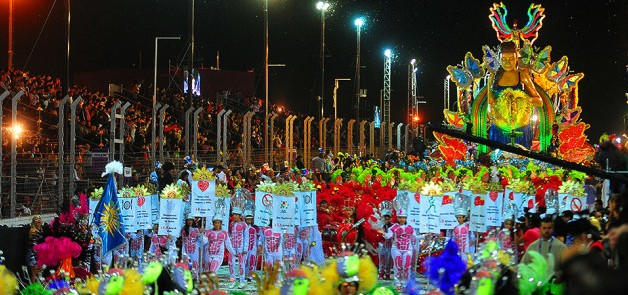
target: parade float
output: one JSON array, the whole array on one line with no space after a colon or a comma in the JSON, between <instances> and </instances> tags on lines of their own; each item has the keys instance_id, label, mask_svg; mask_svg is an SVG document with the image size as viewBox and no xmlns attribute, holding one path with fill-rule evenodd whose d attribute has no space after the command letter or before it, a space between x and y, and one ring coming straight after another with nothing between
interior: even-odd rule
<instances>
[{"instance_id":1,"label":"parade float","mask_svg":"<svg viewBox=\"0 0 628 295\"><path fill-rule=\"evenodd\" d=\"M584 164L592 160L595 150L584 133L590 126L580 120L581 108L579 104L578 83L584 77L584 73L572 73L567 55L559 58L552 57L552 47L548 45L541 47L534 46L545 19L544 9L541 5L531 4L528 9L528 21L522 29L516 21L510 26L507 20L508 11L505 4L501 3L491 6L489 18L500 42L497 46L484 45L481 49L482 59L476 58L472 52L467 52L461 64L447 67L450 80L454 82L456 90L454 104L449 103L449 81L446 82L445 107L443 111L446 122L451 128L468 132L475 136L497 142L515 145L530 150L548 154L563 160L580 164ZM468 144L461 139L435 132L435 137L440 144L439 149L442 158L451 164L458 160L464 160L467 153ZM473 153L482 154L489 152L489 147L480 144Z\"/></svg>"}]
</instances>

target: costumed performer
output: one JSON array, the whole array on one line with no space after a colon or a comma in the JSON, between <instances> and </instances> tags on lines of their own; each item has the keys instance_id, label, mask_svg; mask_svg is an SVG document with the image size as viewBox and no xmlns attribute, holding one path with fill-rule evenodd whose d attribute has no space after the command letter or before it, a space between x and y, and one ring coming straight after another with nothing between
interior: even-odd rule
<instances>
[{"instance_id":1,"label":"costumed performer","mask_svg":"<svg viewBox=\"0 0 628 295\"><path fill-rule=\"evenodd\" d=\"M209 230L205 230L201 227L201 233L204 233L203 244L207 244L206 250L204 254L204 269L209 271L211 273L216 273L223 261L225 249L225 247L232 256L234 252L228 233L222 229L222 224L223 216L218 209L212 220L213 229Z\"/></svg>"},{"instance_id":2,"label":"costumed performer","mask_svg":"<svg viewBox=\"0 0 628 295\"><path fill-rule=\"evenodd\" d=\"M467 254L471 254L475 252L475 234L470 230L470 226L467 220L468 209L461 207L456 209L455 213L458 224L454 227L453 232L453 237L454 242L458 245L458 253L463 257Z\"/></svg>"},{"instance_id":3,"label":"costumed performer","mask_svg":"<svg viewBox=\"0 0 628 295\"><path fill-rule=\"evenodd\" d=\"M297 234L299 230L298 226L294 226L294 232L283 232L283 259L288 262L288 265L284 265L290 269L288 270L296 269L300 263L300 259L297 259Z\"/></svg>"},{"instance_id":4,"label":"costumed performer","mask_svg":"<svg viewBox=\"0 0 628 295\"><path fill-rule=\"evenodd\" d=\"M185 224L181 230L182 249L182 253L183 259L186 263L191 264L193 271L195 275L200 269L199 261L200 257L199 252L202 237L199 229L195 227L194 222L194 217L187 213Z\"/></svg>"},{"instance_id":5,"label":"costumed performer","mask_svg":"<svg viewBox=\"0 0 628 295\"><path fill-rule=\"evenodd\" d=\"M391 255L394 263L394 275L395 285L400 288L408 278L412 263L414 239L414 231L413 227L407 224L407 210L409 201L407 193L397 196L394 200L394 204L398 222L393 224L384 235L384 239L392 239ZM383 233L385 231L379 230Z\"/></svg>"},{"instance_id":6,"label":"costumed performer","mask_svg":"<svg viewBox=\"0 0 628 295\"><path fill-rule=\"evenodd\" d=\"M272 227L272 220L271 218L269 226L263 227L260 232L260 239L258 245L258 252L263 253L264 267L272 268L275 263L282 261L282 252L283 238L281 233L274 231Z\"/></svg>"},{"instance_id":7,"label":"costumed performer","mask_svg":"<svg viewBox=\"0 0 628 295\"><path fill-rule=\"evenodd\" d=\"M128 234L129 252L130 257L135 261L140 263L143 261L144 245L144 230L137 230L136 232Z\"/></svg>"},{"instance_id":8,"label":"costumed performer","mask_svg":"<svg viewBox=\"0 0 628 295\"><path fill-rule=\"evenodd\" d=\"M258 243L258 227L253 224L254 220L254 206L251 202L251 204L247 204L247 207L244 212L246 227L245 231L247 238L245 241L246 247L246 251L245 258L246 264L245 271L246 269L245 276L247 281L252 281L252 275L257 268L258 257L257 253Z\"/></svg>"},{"instance_id":9,"label":"costumed performer","mask_svg":"<svg viewBox=\"0 0 628 295\"><path fill-rule=\"evenodd\" d=\"M361 257L352 252L342 252L337 258L330 261L326 265L321 271L321 276L327 281L333 283L337 294L347 295L366 294L377 286L377 269L368 255Z\"/></svg>"},{"instance_id":10,"label":"costumed performer","mask_svg":"<svg viewBox=\"0 0 628 295\"><path fill-rule=\"evenodd\" d=\"M232 221L229 226L229 235L234 252L229 257L229 263L230 279L233 283L229 286L232 289L245 282L245 266L246 262L245 258L248 246L248 232L246 231L247 225L242 219L243 208L233 203L232 210ZM238 267L238 272L235 271L236 264Z\"/></svg>"},{"instance_id":11,"label":"costumed performer","mask_svg":"<svg viewBox=\"0 0 628 295\"><path fill-rule=\"evenodd\" d=\"M392 260L391 251L393 242L392 239L388 239L384 238L384 240L378 243L379 274L379 278L382 279L390 280L390 276L393 264ZM391 220L393 207L391 201L383 201L378 206L380 213L383 218L383 223L382 228L385 233L391 228L393 224Z\"/></svg>"},{"instance_id":12,"label":"costumed performer","mask_svg":"<svg viewBox=\"0 0 628 295\"><path fill-rule=\"evenodd\" d=\"M152 231L146 235L150 238L149 252L154 254L157 259L161 258L164 253L169 249L174 247L174 241L170 235L158 235L159 224L154 224Z\"/></svg>"}]
</instances>

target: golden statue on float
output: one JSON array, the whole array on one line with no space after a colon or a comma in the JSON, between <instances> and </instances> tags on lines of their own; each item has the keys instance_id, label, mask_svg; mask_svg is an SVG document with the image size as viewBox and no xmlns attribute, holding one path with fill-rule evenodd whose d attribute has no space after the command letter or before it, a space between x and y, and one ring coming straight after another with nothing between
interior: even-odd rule
<instances>
[{"instance_id":1,"label":"golden statue on float","mask_svg":"<svg viewBox=\"0 0 628 295\"><path fill-rule=\"evenodd\" d=\"M462 65L446 67L451 79L457 86L455 109L444 109L445 120L451 126L460 130L470 129L473 135L504 143L508 143L536 151L548 153L565 160L581 163L591 160L595 150L587 141L584 132L589 126L579 120L581 109L578 105L578 81L584 77L583 73L569 74L568 59L565 55L556 62L551 62L551 45L541 49L533 46L545 17L543 8L539 5L531 4L528 10L529 22L520 30L516 21L512 28L506 23L507 10L505 4L501 3L491 6L489 18L500 42L494 49L486 45L482 47L483 55L482 62L475 58L472 53L467 52ZM454 153L441 149L444 158L451 162L451 158L460 159L465 153L461 151ZM437 133L436 138L443 144L457 139ZM488 153L487 146L478 146L478 153Z\"/></svg>"}]
</instances>

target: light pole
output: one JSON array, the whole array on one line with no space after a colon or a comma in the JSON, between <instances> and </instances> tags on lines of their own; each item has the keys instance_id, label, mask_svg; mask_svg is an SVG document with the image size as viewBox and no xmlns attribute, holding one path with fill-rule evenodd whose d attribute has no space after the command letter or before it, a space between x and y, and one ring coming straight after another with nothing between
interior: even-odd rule
<instances>
[{"instance_id":1,"label":"light pole","mask_svg":"<svg viewBox=\"0 0 628 295\"><path fill-rule=\"evenodd\" d=\"M354 24L357 28L357 39L356 62L356 115L356 119L359 123L360 119L360 36L361 28L365 22L365 18L360 17L354 20Z\"/></svg>"},{"instance_id":2,"label":"light pole","mask_svg":"<svg viewBox=\"0 0 628 295\"><path fill-rule=\"evenodd\" d=\"M321 11L321 46L320 50L321 68L321 103L320 118L324 118L324 88L325 58L325 12L329 9L330 5L327 1L319 1L316 5L317 10Z\"/></svg>"},{"instance_id":3,"label":"light pole","mask_svg":"<svg viewBox=\"0 0 628 295\"><path fill-rule=\"evenodd\" d=\"M265 154L268 154L269 148L268 120L269 110L269 91L268 87L269 83L269 45L268 12L268 0L264 0L264 8L263 6L264 14L264 38L265 56L264 60L265 94L265 115L264 138L264 144ZM267 156L264 158L268 158Z\"/></svg>"},{"instance_id":4,"label":"light pole","mask_svg":"<svg viewBox=\"0 0 628 295\"><path fill-rule=\"evenodd\" d=\"M154 163L156 155L156 150L155 152L156 147L155 143L156 135L156 115L157 111L156 107L157 101L157 81L158 49L158 40L179 40L181 37L155 37L154 58L154 72L153 91L152 106L153 112L151 128L152 126L152 134L151 132L152 137L151 150L152 161L153 161L152 165L154 168ZM164 140L160 138L160 141Z\"/></svg>"},{"instance_id":5,"label":"light pole","mask_svg":"<svg viewBox=\"0 0 628 295\"><path fill-rule=\"evenodd\" d=\"M8 69L12 69L13 59L13 8L14 0L9 0L9 24L8 31L9 29L8 36Z\"/></svg>"},{"instance_id":6,"label":"light pole","mask_svg":"<svg viewBox=\"0 0 628 295\"><path fill-rule=\"evenodd\" d=\"M414 117L418 115L418 106L416 100L416 73L418 69L416 66L416 60L412 59L408 67L408 124L412 124Z\"/></svg>"},{"instance_id":7,"label":"light pole","mask_svg":"<svg viewBox=\"0 0 628 295\"><path fill-rule=\"evenodd\" d=\"M339 79L335 79L333 97L334 118L336 121L337 117L337 91L339 88L339 81L349 81L352 79L346 78L337 78Z\"/></svg>"}]
</instances>

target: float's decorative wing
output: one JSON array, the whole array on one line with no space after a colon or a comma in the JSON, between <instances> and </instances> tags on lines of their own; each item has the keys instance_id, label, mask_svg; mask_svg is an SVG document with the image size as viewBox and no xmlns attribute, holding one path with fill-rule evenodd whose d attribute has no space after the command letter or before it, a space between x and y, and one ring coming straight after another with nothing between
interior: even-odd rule
<instances>
[{"instance_id":1,"label":"float's decorative wing","mask_svg":"<svg viewBox=\"0 0 628 295\"><path fill-rule=\"evenodd\" d=\"M508 25L506 21L506 17L508 12L505 5L502 3L498 4L494 3L492 8L490 10L489 18L491 21L493 29L497 32L497 38L501 41L511 40L513 35L511 29Z\"/></svg>"},{"instance_id":2,"label":"float's decorative wing","mask_svg":"<svg viewBox=\"0 0 628 295\"><path fill-rule=\"evenodd\" d=\"M544 12L545 9L540 6L542 5L532 3L528 9L528 22L521 32L521 37L530 41L531 45L536 40L538 36L538 32L542 26L542 22L545 17Z\"/></svg>"}]
</instances>

